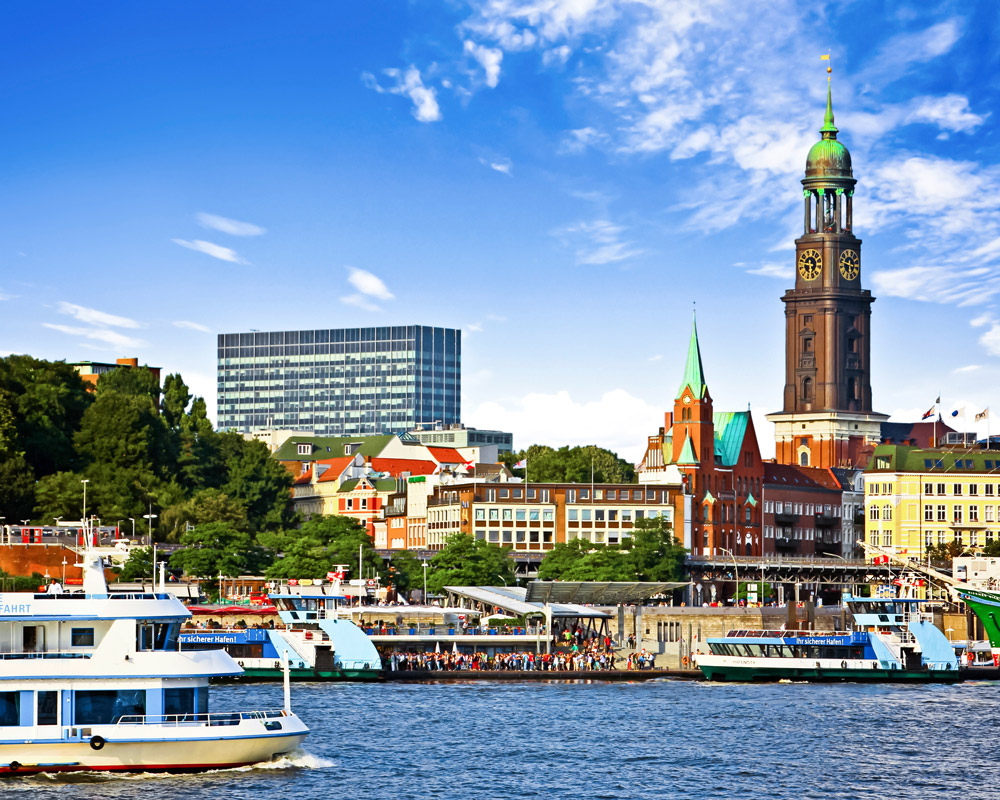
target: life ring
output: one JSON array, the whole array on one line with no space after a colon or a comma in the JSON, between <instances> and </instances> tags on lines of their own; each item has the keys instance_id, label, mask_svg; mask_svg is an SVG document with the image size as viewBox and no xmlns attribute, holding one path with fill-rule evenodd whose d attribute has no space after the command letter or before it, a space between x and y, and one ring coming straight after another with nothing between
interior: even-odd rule
<instances>
[{"instance_id":1,"label":"life ring","mask_svg":"<svg viewBox=\"0 0 1000 800\"><path fill-rule=\"evenodd\" d=\"M17 760L10 762L9 767L10 771L15 772L19 770L21 765Z\"/></svg>"},{"instance_id":2,"label":"life ring","mask_svg":"<svg viewBox=\"0 0 1000 800\"><path fill-rule=\"evenodd\" d=\"M842 669L844 669L846 670L848 665L846 660L843 660L841 664Z\"/></svg>"},{"instance_id":3,"label":"life ring","mask_svg":"<svg viewBox=\"0 0 1000 800\"><path fill-rule=\"evenodd\" d=\"M240 667L242 668L244 667L244 663L242 660L237 662Z\"/></svg>"},{"instance_id":4,"label":"life ring","mask_svg":"<svg viewBox=\"0 0 1000 800\"><path fill-rule=\"evenodd\" d=\"M90 747L96 751L101 749L105 746L106 742L104 738L99 735L96 735L91 737L89 741Z\"/></svg>"},{"instance_id":5,"label":"life ring","mask_svg":"<svg viewBox=\"0 0 1000 800\"><path fill-rule=\"evenodd\" d=\"M682 659L682 665L686 667L689 663L689 658L685 655Z\"/></svg>"}]
</instances>

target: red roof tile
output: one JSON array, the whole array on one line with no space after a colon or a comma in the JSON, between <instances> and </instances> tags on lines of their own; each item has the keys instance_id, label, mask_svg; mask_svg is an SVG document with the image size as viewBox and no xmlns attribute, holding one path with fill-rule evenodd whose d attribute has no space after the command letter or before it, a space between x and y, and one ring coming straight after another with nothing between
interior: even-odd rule
<instances>
[{"instance_id":1,"label":"red roof tile","mask_svg":"<svg viewBox=\"0 0 1000 800\"><path fill-rule=\"evenodd\" d=\"M409 459L373 458L371 462L371 468L377 472L387 472L392 476L397 477L404 472L408 472L412 475L432 475L438 465L434 462L429 460Z\"/></svg>"},{"instance_id":2,"label":"red roof tile","mask_svg":"<svg viewBox=\"0 0 1000 800\"><path fill-rule=\"evenodd\" d=\"M764 462L764 484L806 488L818 488L839 491L841 487L832 471L826 468L805 467L768 462Z\"/></svg>"},{"instance_id":3,"label":"red roof tile","mask_svg":"<svg viewBox=\"0 0 1000 800\"><path fill-rule=\"evenodd\" d=\"M328 467L319 478L317 482L322 482L337 481L345 470L354 460L354 456L344 456L315 462L316 466L325 465Z\"/></svg>"},{"instance_id":4,"label":"red roof tile","mask_svg":"<svg viewBox=\"0 0 1000 800\"><path fill-rule=\"evenodd\" d=\"M436 447L427 447L428 450L437 463L442 464L458 464L465 463L466 459L454 448Z\"/></svg>"}]
</instances>

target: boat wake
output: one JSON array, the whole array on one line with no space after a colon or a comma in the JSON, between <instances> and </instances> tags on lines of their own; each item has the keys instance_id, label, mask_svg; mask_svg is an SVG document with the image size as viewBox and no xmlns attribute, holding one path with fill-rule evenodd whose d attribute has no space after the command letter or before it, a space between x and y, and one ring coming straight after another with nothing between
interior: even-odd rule
<instances>
[{"instance_id":1,"label":"boat wake","mask_svg":"<svg viewBox=\"0 0 1000 800\"><path fill-rule=\"evenodd\" d=\"M29 780L37 780L54 783L100 783L112 781L140 781L153 779L164 780L176 779L182 777L190 777L189 773L183 774L164 772L80 772L51 773L42 772L32 776L24 776ZM300 769L309 770L330 768L336 765L334 761L314 755L304 750L300 749L268 761L245 766L199 771L195 775L207 775L266 770L281 770Z\"/></svg>"}]
</instances>

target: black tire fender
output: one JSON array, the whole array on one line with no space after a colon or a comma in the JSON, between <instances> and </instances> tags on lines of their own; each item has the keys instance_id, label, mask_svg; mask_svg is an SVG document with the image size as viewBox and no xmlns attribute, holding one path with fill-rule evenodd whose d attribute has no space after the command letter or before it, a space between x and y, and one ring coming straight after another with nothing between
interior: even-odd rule
<instances>
[{"instance_id":1,"label":"black tire fender","mask_svg":"<svg viewBox=\"0 0 1000 800\"><path fill-rule=\"evenodd\" d=\"M19 770L21 765L17 760L10 762L9 767L10 771L15 772Z\"/></svg>"},{"instance_id":2,"label":"black tire fender","mask_svg":"<svg viewBox=\"0 0 1000 800\"><path fill-rule=\"evenodd\" d=\"M106 742L104 738L99 735L94 735L96 736L92 736L89 742L90 747L96 751L101 749L105 746Z\"/></svg>"}]
</instances>

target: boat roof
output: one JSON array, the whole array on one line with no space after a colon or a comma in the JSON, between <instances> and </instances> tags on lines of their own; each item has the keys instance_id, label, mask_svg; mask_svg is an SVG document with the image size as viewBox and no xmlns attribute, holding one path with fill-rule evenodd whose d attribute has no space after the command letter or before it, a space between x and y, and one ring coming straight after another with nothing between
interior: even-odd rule
<instances>
[{"instance_id":1,"label":"boat roof","mask_svg":"<svg viewBox=\"0 0 1000 800\"><path fill-rule=\"evenodd\" d=\"M497 607L516 616L523 616L529 614L544 614L545 604L541 602L530 602L526 600L527 589L523 587L509 586L445 586L444 590L458 597ZM586 618L609 619L611 615L593 607L571 603L549 603L553 618Z\"/></svg>"}]
</instances>

